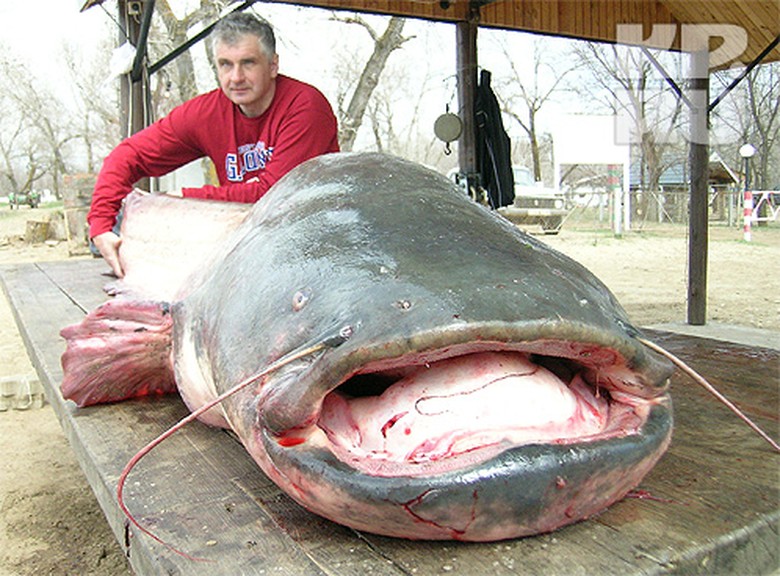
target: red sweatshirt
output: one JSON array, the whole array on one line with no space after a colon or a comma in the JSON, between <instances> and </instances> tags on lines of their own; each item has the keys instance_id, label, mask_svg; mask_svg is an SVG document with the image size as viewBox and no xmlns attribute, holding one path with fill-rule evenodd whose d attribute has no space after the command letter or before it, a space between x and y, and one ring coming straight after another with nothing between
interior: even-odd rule
<instances>
[{"instance_id":1,"label":"red sweatshirt","mask_svg":"<svg viewBox=\"0 0 780 576\"><path fill-rule=\"evenodd\" d=\"M249 203L257 201L278 179L303 161L322 154L338 151L336 119L326 98L315 87L279 74L273 101L268 110L258 117L249 119L218 89L197 97L173 109L170 114L120 143L105 159L97 180L88 217L91 238L112 229L123 199L132 189L134 183L146 176L161 176L196 159L206 156L214 163L220 185L183 189L183 196Z\"/></svg>"}]
</instances>

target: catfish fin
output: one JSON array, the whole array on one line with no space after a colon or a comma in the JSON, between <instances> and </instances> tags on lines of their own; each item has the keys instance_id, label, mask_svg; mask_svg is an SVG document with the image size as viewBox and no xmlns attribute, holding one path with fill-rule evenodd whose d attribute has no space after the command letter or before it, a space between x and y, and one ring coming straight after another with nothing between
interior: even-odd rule
<instances>
[{"instance_id":1,"label":"catfish fin","mask_svg":"<svg viewBox=\"0 0 780 576\"><path fill-rule=\"evenodd\" d=\"M130 398L175 392L176 388L171 357L172 327L173 323L168 303L119 298L105 303L86 316L82 322L64 328L60 334L66 339L67 347L61 361L64 374L61 391L64 398L72 400L80 407L94 404L114 402Z\"/></svg>"}]
</instances>

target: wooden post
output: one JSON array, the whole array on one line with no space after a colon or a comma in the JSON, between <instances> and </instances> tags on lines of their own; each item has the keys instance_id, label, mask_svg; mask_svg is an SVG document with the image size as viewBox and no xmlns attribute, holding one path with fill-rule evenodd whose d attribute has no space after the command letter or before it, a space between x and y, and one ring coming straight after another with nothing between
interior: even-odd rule
<instances>
[{"instance_id":1,"label":"wooden post","mask_svg":"<svg viewBox=\"0 0 780 576\"><path fill-rule=\"evenodd\" d=\"M624 192L623 187L620 181L619 172L619 166L611 163L608 167L608 186L610 193L612 212L612 229L614 237L621 238L623 234L623 208Z\"/></svg>"},{"instance_id":2,"label":"wooden post","mask_svg":"<svg viewBox=\"0 0 780 576\"><path fill-rule=\"evenodd\" d=\"M123 139L144 128L143 99L142 82L132 82L130 73L120 76L120 114ZM136 48L139 39L140 25L140 11L143 1L119 0L118 5L118 20L121 24L118 41L120 46L127 41Z\"/></svg>"},{"instance_id":3,"label":"wooden post","mask_svg":"<svg viewBox=\"0 0 780 576\"><path fill-rule=\"evenodd\" d=\"M688 323L692 325L702 325L706 323L707 309L708 207L709 111L709 51L704 48L691 53L691 124L689 157L691 173L689 227L689 250L688 305Z\"/></svg>"},{"instance_id":4,"label":"wooden post","mask_svg":"<svg viewBox=\"0 0 780 576\"><path fill-rule=\"evenodd\" d=\"M144 90L145 79L133 82L130 73L120 76L120 120L123 139L143 129L146 125ZM137 48L140 37L141 21L145 0L118 0L118 20L121 25L119 33L119 46L127 42ZM141 188L149 190L149 180L145 178L136 184Z\"/></svg>"},{"instance_id":5,"label":"wooden post","mask_svg":"<svg viewBox=\"0 0 780 576\"><path fill-rule=\"evenodd\" d=\"M477 175L476 144L476 130L474 114L477 80L477 33L479 18L479 9L471 5L467 21L457 21L456 28L457 74L457 82L460 117L463 123L463 128L458 147L460 173L466 177L468 182L467 190L471 190Z\"/></svg>"}]
</instances>

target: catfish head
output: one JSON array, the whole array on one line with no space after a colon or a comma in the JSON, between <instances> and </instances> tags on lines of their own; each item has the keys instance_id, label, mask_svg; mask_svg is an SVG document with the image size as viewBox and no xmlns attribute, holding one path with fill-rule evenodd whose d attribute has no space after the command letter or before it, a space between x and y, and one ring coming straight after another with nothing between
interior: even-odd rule
<instances>
[{"instance_id":1,"label":"catfish head","mask_svg":"<svg viewBox=\"0 0 780 576\"><path fill-rule=\"evenodd\" d=\"M189 282L186 295L172 306L175 371L179 391L193 409L249 378L252 383L203 416L208 423L231 427L266 474L296 501L317 514L360 530L414 539L497 540L549 531L599 512L636 487L668 447L672 428L671 402L666 390L673 365L638 342L639 333L609 290L588 270L472 201L444 177L422 166L382 154L333 154L305 162L277 183L256 205L210 265ZM314 350L265 375L264 368L301 350Z\"/></svg>"}]
</instances>

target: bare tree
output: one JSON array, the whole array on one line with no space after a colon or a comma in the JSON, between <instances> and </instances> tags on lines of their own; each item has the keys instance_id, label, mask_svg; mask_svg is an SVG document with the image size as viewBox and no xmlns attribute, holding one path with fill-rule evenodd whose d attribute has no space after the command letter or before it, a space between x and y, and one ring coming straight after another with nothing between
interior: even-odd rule
<instances>
[{"instance_id":1,"label":"bare tree","mask_svg":"<svg viewBox=\"0 0 780 576\"><path fill-rule=\"evenodd\" d=\"M3 192L9 192L25 194L31 190L34 182L38 180L47 173L46 165L41 159L42 154L33 139L27 138L22 118L16 118L9 123L10 115L5 114L6 103L0 100L0 109L5 120L2 124L0 131L0 185Z\"/></svg>"},{"instance_id":2,"label":"bare tree","mask_svg":"<svg viewBox=\"0 0 780 576\"><path fill-rule=\"evenodd\" d=\"M148 53L151 62L155 62L189 40L191 30L209 24L217 19L221 11L229 2L225 0L201 0L197 7L180 18L171 8L169 0L158 0L155 4L155 14L159 19L149 38ZM153 99L155 110L154 117L162 116L175 106L196 96L200 92L196 83L195 66L191 52L188 50L183 52L168 66L158 71L157 90Z\"/></svg>"},{"instance_id":3,"label":"bare tree","mask_svg":"<svg viewBox=\"0 0 780 576\"><path fill-rule=\"evenodd\" d=\"M771 63L757 66L716 109L712 119L718 129L727 133L725 145L719 146L724 158L731 158L732 165L739 166L743 162L737 151L743 143L752 143L756 148L756 155L751 162L751 179L755 189L770 189L780 184L780 63ZM730 84L741 70L730 70L715 73L713 82L722 88Z\"/></svg>"},{"instance_id":4,"label":"bare tree","mask_svg":"<svg viewBox=\"0 0 780 576\"><path fill-rule=\"evenodd\" d=\"M73 136L83 144L83 165L79 168L88 173L95 173L102 157L115 145L120 136L119 115L117 104L117 90L108 75L111 47L107 38L96 52L90 66L84 66L82 61L67 45L63 51L64 62L69 74L74 110L72 117Z\"/></svg>"},{"instance_id":5,"label":"bare tree","mask_svg":"<svg viewBox=\"0 0 780 576\"><path fill-rule=\"evenodd\" d=\"M638 210L646 217L654 216L656 203L649 201L659 190L659 179L671 163L678 160L679 156L668 153L678 146L673 136L680 128L684 108L682 100L674 94L667 83L656 70L647 55L635 48L587 42L574 44L574 52L579 64L590 73L591 82L582 84L583 97L596 98L603 108L628 119L632 126L631 133L639 151L638 160L640 179L640 190L649 194L643 193L639 196ZM682 77L678 70L669 77ZM668 60L667 65L671 66L675 63Z\"/></svg>"},{"instance_id":6,"label":"bare tree","mask_svg":"<svg viewBox=\"0 0 780 576\"><path fill-rule=\"evenodd\" d=\"M355 15L348 18L336 18L348 24L356 24L362 27L367 31L374 43L374 48L360 75L359 79L346 108L339 107L339 140L341 149L345 151L351 151L371 97L378 83L383 70L391 53L411 38L401 36L406 19L395 17L390 18L386 29L380 36L369 23L359 16ZM339 99L340 105L346 98L346 94L342 94Z\"/></svg>"},{"instance_id":7,"label":"bare tree","mask_svg":"<svg viewBox=\"0 0 780 576\"><path fill-rule=\"evenodd\" d=\"M52 179L52 189L58 194L61 177L67 172L65 157L65 147L74 137L68 124L69 118L59 100L53 96L46 84L38 80L32 72L17 60L11 50L5 47L0 47L0 76L4 79L0 86L0 96L5 102L4 106L11 111L7 119L12 122L11 141L18 146L20 142L24 143L24 155L27 161L35 164L34 170L29 167L23 167L28 176L22 179L26 182L42 177L42 172L48 172ZM13 149L9 149L8 153L13 155Z\"/></svg>"},{"instance_id":8,"label":"bare tree","mask_svg":"<svg viewBox=\"0 0 780 576\"><path fill-rule=\"evenodd\" d=\"M432 164L436 163L433 146L440 142L434 137L431 125L425 125L425 120L432 120L422 112L426 94L434 81L430 75L417 70L417 80L413 81L410 74L409 66L402 62L394 66L389 63L383 71L381 78L370 99L364 115L363 124L369 129L373 139L373 149L415 159L421 162ZM353 70L357 70L352 79L359 76L359 62L353 62Z\"/></svg>"},{"instance_id":9,"label":"bare tree","mask_svg":"<svg viewBox=\"0 0 780 576\"><path fill-rule=\"evenodd\" d=\"M501 44L503 55L510 68L511 73L502 79L502 88L497 92L497 97L502 104L503 112L515 121L527 135L532 163L534 179L538 182L543 181L540 148L540 135L538 131L537 118L544 105L552 100L574 68L572 65L561 65L560 60L556 61L549 43L540 38L535 38L533 46L533 71L530 76L520 72L517 66L517 59L511 53L506 43Z\"/></svg>"}]
</instances>

